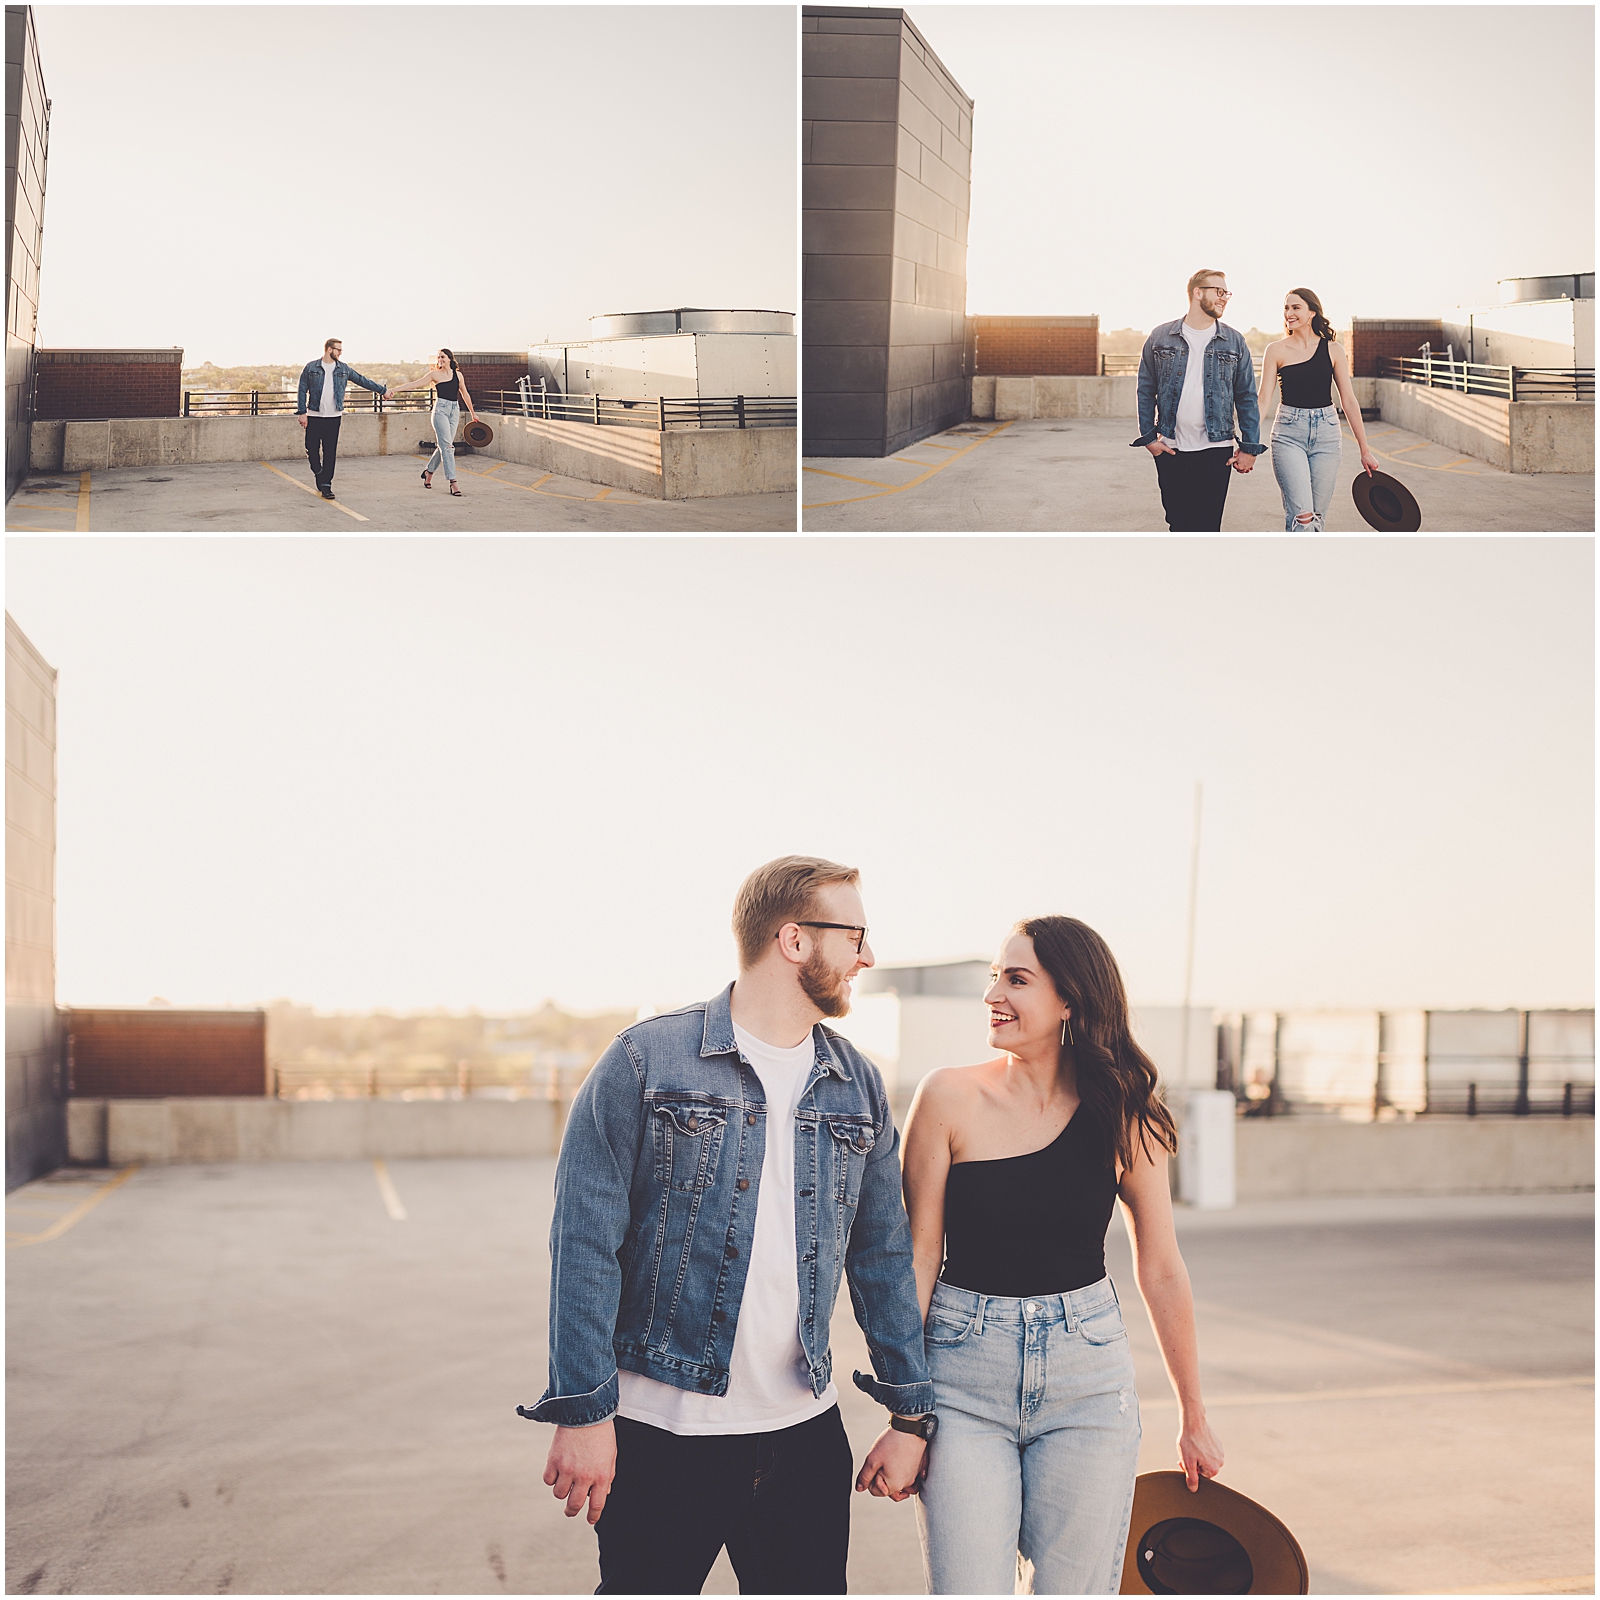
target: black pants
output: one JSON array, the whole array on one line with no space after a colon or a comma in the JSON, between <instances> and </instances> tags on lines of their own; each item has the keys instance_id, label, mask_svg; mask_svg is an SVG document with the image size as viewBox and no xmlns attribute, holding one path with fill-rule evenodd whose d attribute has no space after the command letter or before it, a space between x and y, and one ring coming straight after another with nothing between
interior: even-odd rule
<instances>
[{"instance_id":1,"label":"black pants","mask_svg":"<svg viewBox=\"0 0 1600 1600\"><path fill-rule=\"evenodd\" d=\"M698 1594L725 1544L743 1594L845 1594L853 1457L837 1405L804 1423L770 1433L681 1436L626 1418L616 1418L617 1464L614 1486L597 1526L601 1579L598 1594Z\"/></svg>"},{"instance_id":2,"label":"black pants","mask_svg":"<svg viewBox=\"0 0 1600 1600\"><path fill-rule=\"evenodd\" d=\"M1232 453L1228 446L1194 451L1158 454L1155 460L1167 525L1171 531L1220 531L1222 518L1232 470L1229 465Z\"/></svg>"},{"instance_id":3,"label":"black pants","mask_svg":"<svg viewBox=\"0 0 1600 1600\"><path fill-rule=\"evenodd\" d=\"M331 484L334 475L341 418L310 415L306 427L306 451L314 479L319 488Z\"/></svg>"}]
</instances>

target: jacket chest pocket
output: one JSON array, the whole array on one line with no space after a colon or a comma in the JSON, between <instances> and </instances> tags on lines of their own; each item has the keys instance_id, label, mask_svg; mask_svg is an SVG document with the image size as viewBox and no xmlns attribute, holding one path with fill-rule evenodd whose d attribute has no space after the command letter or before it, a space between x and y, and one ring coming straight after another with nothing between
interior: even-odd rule
<instances>
[{"instance_id":1,"label":"jacket chest pocket","mask_svg":"<svg viewBox=\"0 0 1600 1600\"><path fill-rule=\"evenodd\" d=\"M651 1106L654 1173L656 1181L674 1190L684 1191L708 1188L713 1183L726 1125L726 1111L695 1102L656 1102Z\"/></svg>"},{"instance_id":2,"label":"jacket chest pocket","mask_svg":"<svg viewBox=\"0 0 1600 1600\"><path fill-rule=\"evenodd\" d=\"M868 1121L828 1120L826 1126L831 1139L837 1173L835 1194L842 1203L853 1206L857 1202L866 1161L875 1143L875 1130Z\"/></svg>"}]
</instances>

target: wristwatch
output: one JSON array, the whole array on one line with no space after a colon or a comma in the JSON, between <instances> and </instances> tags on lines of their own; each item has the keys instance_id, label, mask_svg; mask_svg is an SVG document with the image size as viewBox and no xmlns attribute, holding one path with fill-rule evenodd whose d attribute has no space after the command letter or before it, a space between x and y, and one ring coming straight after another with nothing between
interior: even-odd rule
<instances>
[{"instance_id":1,"label":"wristwatch","mask_svg":"<svg viewBox=\"0 0 1600 1600\"><path fill-rule=\"evenodd\" d=\"M937 1430L937 1417L932 1411L918 1418L910 1418L897 1415L891 1415L891 1426L894 1430L919 1436L926 1442L931 1442Z\"/></svg>"}]
</instances>

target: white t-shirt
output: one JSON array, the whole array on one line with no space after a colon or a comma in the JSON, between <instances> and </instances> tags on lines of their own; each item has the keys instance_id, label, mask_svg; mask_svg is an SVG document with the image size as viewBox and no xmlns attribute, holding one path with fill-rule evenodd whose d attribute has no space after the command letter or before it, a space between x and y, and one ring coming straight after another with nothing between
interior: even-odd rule
<instances>
[{"instance_id":1,"label":"white t-shirt","mask_svg":"<svg viewBox=\"0 0 1600 1600\"><path fill-rule=\"evenodd\" d=\"M324 373L320 406L315 414L323 416L338 416L342 414L336 402L334 380L335 363L325 358L321 363Z\"/></svg>"},{"instance_id":2,"label":"white t-shirt","mask_svg":"<svg viewBox=\"0 0 1600 1600\"><path fill-rule=\"evenodd\" d=\"M637 1373L619 1372L619 1415L683 1436L775 1431L803 1422L837 1404L837 1388L831 1382L821 1396L813 1396L799 1331L799 1295L795 1213L795 1113L816 1056L811 1035L791 1049L771 1046L734 1024L735 1042L761 1081L767 1104L766 1140L750 1258L729 1366L729 1387L724 1397L684 1390Z\"/></svg>"},{"instance_id":3,"label":"white t-shirt","mask_svg":"<svg viewBox=\"0 0 1600 1600\"><path fill-rule=\"evenodd\" d=\"M1179 451L1197 451L1209 448L1234 448L1233 440L1213 441L1207 436L1205 416L1204 361L1206 348L1218 333L1215 322L1203 330L1192 329L1186 321L1181 324L1181 333L1188 346L1188 358L1183 387L1176 414L1173 443Z\"/></svg>"}]
</instances>

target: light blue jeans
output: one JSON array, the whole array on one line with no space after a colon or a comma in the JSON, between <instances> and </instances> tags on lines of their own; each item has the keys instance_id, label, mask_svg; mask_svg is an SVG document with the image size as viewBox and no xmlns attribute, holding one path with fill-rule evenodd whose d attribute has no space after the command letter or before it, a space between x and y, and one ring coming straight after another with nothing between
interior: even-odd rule
<instances>
[{"instance_id":1,"label":"light blue jeans","mask_svg":"<svg viewBox=\"0 0 1600 1600\"><path fill-rule=\"evenodd\" d=\"M1342 439L1339 415L1335 406L1313 409L1279 406L1270 436L1273 469L1283 498L1286 531L1323 531L1323 520L1337 485ZM1308 514L1309 521L1298 520Z\"/></svg>"},{"instance_id":2,"label":"light blue jeans","mask_svg":"<svg viewBox=\"0 0 1600 1600\"><path fill-rule=\"evenodd\" d=\"M1072 1293L1023 1299L990 1297L936 1283L924 1337L939 1419L917 1512L929 1593L1108 1595L1119 1590L1141 1435L1134 1369L1119 1303L1108 1278Z\"/></svg>"},{"instance_id":3,"label":"light blue jeans","mask_svg":"<svg viewBox=\"0 0 1600 1600\"><path fill-rule=\"evenodd\" d=\"M432 409L432 423L437 443L425 470L431 473L437 471L442 460L447 480L456 481L456 473L453 442L459 419L460 407L458 402L436 398Z\"/></svg>"}]
</instances>

